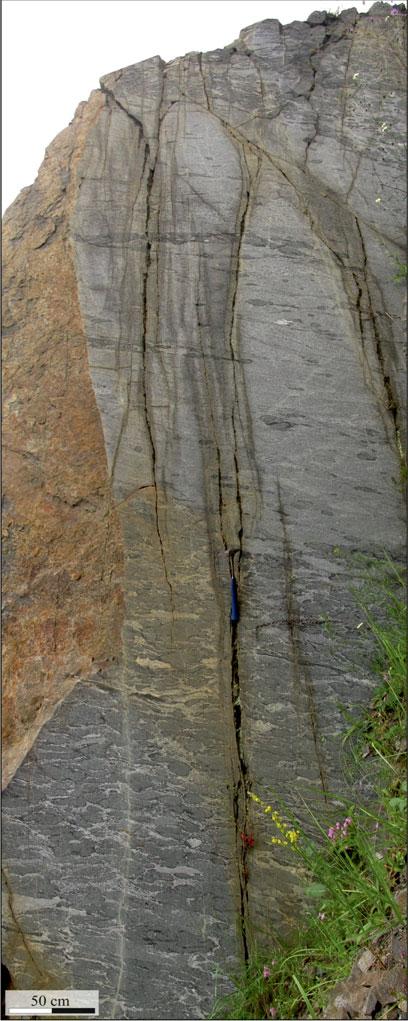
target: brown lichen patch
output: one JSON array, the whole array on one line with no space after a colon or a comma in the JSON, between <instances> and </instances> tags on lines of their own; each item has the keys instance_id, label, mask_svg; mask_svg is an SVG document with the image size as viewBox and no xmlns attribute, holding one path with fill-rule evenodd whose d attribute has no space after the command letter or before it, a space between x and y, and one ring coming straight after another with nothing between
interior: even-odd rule
<instances>
[{"instance_id":1,"label":"brown lichen patch","mask_svg":"<svg viewBox=\"0 0 408 1021\"><path fill-rule=\"evenodd\" d=\"M9 209L4 220L3 342L3 452L4 474L3 496L4 592L3 739L4 764L3 783L7 784L60 700L64 698L78 680L88 676L120 652L122 613L122 544L119 523L113 510L102 430L88 368L86 340L80 314L75 273L69 241L69 219L79 184L75 172L87 135L105 102L100 93L94 92L88 103L81 104L72 123L51 143L33 187L24 190Z\"/></svg>"}]
</instances>

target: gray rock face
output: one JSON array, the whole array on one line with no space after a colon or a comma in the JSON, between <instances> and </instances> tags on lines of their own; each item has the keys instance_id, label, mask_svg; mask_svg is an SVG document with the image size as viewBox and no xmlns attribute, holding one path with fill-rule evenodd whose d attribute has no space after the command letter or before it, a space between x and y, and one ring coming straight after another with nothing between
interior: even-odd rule
<instances>
[{"instance_id":1,"label":"gray rock face","mask_svg":"<svg viewBox=\"0 0 408 1021\"><path fill-rule=\"evenodd\" d=\"M268 942L271 930L286 931L299 910L295 856L269 845L270 832L253 813L250 790L281 798L302 818L304 800L324 801L344 781L339 770L340 706L367 701L374 682L359 649L358 614L349 589L360 563L332 554L336 546L349 553L400 555L404 535L399 481L403 415L402 285L395 280L397 257L403 260L402 189L405 114L401 60L405 20L378 3L366 16L349 10L336 19L322 12L283 27L274 19L249 27L232 46L207 54L191 53L166 65L157 57L102 78L103 98L82 150L70 234L93 387L102 425L111 487L123 534L125 614L122 661L75 687L45 726L5 794L6 961L18 985L99 988L106 1018L202 1018L212 1005L216 971L247 955L253 939ZM230 625L227 547L235 547L241 620ZM329 617L339 642L330 642L321 624ZM255 835L255 848L247 849L240 834Z\"/></svg>"}]
</instances>

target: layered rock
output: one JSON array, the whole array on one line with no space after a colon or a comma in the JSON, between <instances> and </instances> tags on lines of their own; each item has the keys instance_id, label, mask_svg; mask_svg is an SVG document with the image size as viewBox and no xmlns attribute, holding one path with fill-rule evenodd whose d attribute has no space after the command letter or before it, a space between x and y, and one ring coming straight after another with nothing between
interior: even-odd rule
<instances>
[{"instance_id":1,"label":"layered rock","mask_svg":"<svg viewBox=\"0 0 408 1021\"><path fill-rule=\"evenodd\" d=\"M214 994L214 974L275 929L286 931L298 909L296 872L291 856L272 848L251 812L250 790L273 791L300 815L309 798L325 803L339 784L340 703L352 706L368 698L373 682L358 654L358 619L349 586L361 562L334 553L381 555L384 547L397 557L403 540L400 470L402 446L402 288L395 278L403 242L401 215L405 83L401 67L405 18L376 3L368 14L319 15L284 27L272 19L244 30L235 44L210 54L190 54L166 65L157 57L107 76L51 148L35 185L18 198L6 217L11 384L12 466L6 488L5 526L11 543L8 652L13 679L6 691L7 778L20 766L5 795L6 961L17 985L99 988L106 1017L203 1018ZM235 547L241 620L230 625L227 548ZM339 640L333 647L321 623L329 617Z\"/></svg>"}]
</instances>

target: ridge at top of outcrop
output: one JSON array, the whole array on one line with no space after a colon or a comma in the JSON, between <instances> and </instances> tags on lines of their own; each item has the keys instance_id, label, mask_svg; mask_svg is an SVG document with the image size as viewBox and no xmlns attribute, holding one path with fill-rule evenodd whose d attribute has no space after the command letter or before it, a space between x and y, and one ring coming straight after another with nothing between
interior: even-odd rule
<instances>
[{"instance_id":1,"label":"ridge at top of outcrop","mask_svg":"<svg viewBox=\"0 0 408 1021\"><path fill-rule=\"evenodd\" d=\"M367 11L360 12L353 6L336 14L325 9L312 11L305 20L295 19L291 22L283 23L276 18L266 18L243 27L240 32L238 38L222 47L216 47L205 52L215 54L237 50L247 45L249 33L253 44L254 37L276 25L279 35L290 32L293 28L299 26L313 28L329 26L334 26L338 23L356 24L360 20L368 19L374 17L390 17L392 11L401 15L406 15L406 7L404 3L396 4L391 4L382 0L376 0ZM182 59L196 55L202 51L192 50L166 61L158 53L152 56L106 73L100 77L99 81L102 88L106 85L108 79L112 80L114 76L135 67L151 66L157 64L162 67L169 67Z\"/></svg>"}]
</instances>

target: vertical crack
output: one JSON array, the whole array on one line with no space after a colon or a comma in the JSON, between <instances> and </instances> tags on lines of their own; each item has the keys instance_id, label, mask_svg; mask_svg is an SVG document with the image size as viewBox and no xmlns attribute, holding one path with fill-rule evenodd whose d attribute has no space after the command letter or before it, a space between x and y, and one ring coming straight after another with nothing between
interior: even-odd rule
<instances>
[{"instance_id":1,"label":"vertical crack","mask_svg":"<svg viewBox=\"0 0 408 1021\"><path fill-rule=\"evenodd\" d=\"M247 834L249 799L248 769L243 747L241 690L239 666L239 647L238 622L230 621L231 654L231 692L233 720L238 769L238 775L233 787L233 806L236 836L240 898L240 922L244 962L249 960L248 905L248 845L245 838ZM247 178L247 185L243 175L243 191L238 236L235 255L235 270L231 298L228 340L231 358L233 381L233 392L231 418L233 441L233 457L235 477L235 490L238 513L238 538L239 546L237 572L237 585L239 590L240 568L243 546L244 529L243 518L243 505L241 493L238 448L237 413L242 430L243 427L240 414L234 335L236 331L236 311L241 265L241 253L250 205L251 195L251 177L244 153ZM261 164L258 160L258 173Z\"/></svg>"},{"instance_id":2,"label":"vertical crack","mask_svg":"<svg viewBox=\"0 0 408 1021\"><path fill-rule=\"evenodd\" d=\"M363 376L366 384L370 389L378 402L378 393L376 389L370 364L366 351L363 312L363 291L358 273L352 269L351 274L356 290L356 295L354 301L358 324L360 338L362 357ZM380 414L383 422L387 440L388 440L387 425L383 413L382 407L380 406ZM346 268L342 262L341 267L342 276L347 293L347 281L345 276Z\"/></svg>"},{"instance_id":3,"label":"vertical crack","mask_svg":"<svg viewBox=\"0 0 408 1021\"><path fill-rule=\"evenodd\" d=\"M372 327L375 344L375 350L380 372L386 400L386 406L391 416L395 440L400 459L405 465L405 459L401 444L400 411L397 399L389 373L387 372L381 338L372 301L368 277L368 259L364 240L358 219L355 217L356 226L360 241L363 260L363 267L362 272L365 286L367 301L367 311ZM363 337L363 330L360 306L363 288L359 287L359 301L360 329Z\"/></svg>"},{"instance_id":4,"label":"vertical crack","mask_svg":"<svg viewBox=\"0 0 408 1021\"><path fill-rule=\"evenodd\" d=\"M232 798L239 893L239 920L244 962L249 960L248 923L248 845L240 836L247 833L248 813L248 770L243 748L241 694L239 668L238 633L238 622L230 621L230 692L235 753L232 769ZM208 396L208 408L215 453L217 471L219 528L224 551L228 552L229 547L224 518L224 502L221 450L217 435L216 424L212 407L210 382L208 378L202 335L202 325L200 313L201 305L198 292L196 296L197 333L203 364L204 381ZM237 452L237 440L233 408L232 414L233 424L234 448L233 456L239 517L239 557L237 571L237 581L239 585L240 562L242 551L243 527L243 514L239 478L239 472ZM234 404L236 399L236 390L234 386Z\"/></svg>"},{"instance_id":5,"label":"vertical crack","mask_svg":"<svg viewBox=\"0 0 408 1021\"><path fill-rule=\"evenodd\" d=\"M314 50L309 56L309 61L312 74L312 80L307 98L314 115L314 123L313 128L314 134L306 141L305 156L305 169L308 159L310 147L317 137L319 130L319 113L312 104L311 98L316 86L317 69L312 62L312 56L319 51Z\"/></svg>"},{"instance_id":6,"label":"vertical crack","mask_svg":"<svg viewBox=\"0 0 408 1021\"><path fill-rule=\"evenodd\" d=\"M239 668L238 637L238 622L230 621L230 676L232 717L236 758L233 768L232 797L239 890L239 916L244 962L249 960L248 929L248 848L240 833L246 835L248 816L248 770L243 748L241 694ZM218 498L218 511L220 531L224 552L229 550L224 520L224 507L221 450L217 439L216 428L211 402L211 394L201 333L200 302L196 300L198 335L203 364L204 378L209 400L209 416L212 430L217 466ZM234 461L236 484L236 495L239 511L239 557L237 571L237 581L239 585L240 562L242 551L243 525L243 517L239 478L238 460L236 450L237 441L234 423Z\"/></svg>"},{"instance_id":7,"label":"vertical crack","mask_svg":"<svg viewBox=\"0 0 408 1021\"><path fill-rule=\"evenodd\" d=\"M217 436L216 426L211 398L211 390L207 370L205 354L202 337L202 324L200 314L200 310L201 304L199 298L199 293L197 290L195 303L197 319L197 331L200 350L202 358L204 379L208 397L208 408L213 437L217 466L218 506L218 512L220 532L223 545L225 552L228 548L228 544L225 532L224 519L224 506L222 476L222 470L221 451Z\"/></svg>"},{"instance_id":8,"label":"vertical crack","mask_svg":"<svg viewBox=\"0 0 408 1021\"><path fill-rule=\"evenodd\" d=\"M309 151L311 146L315 141L319 132L319 113L315 110L315 122L313 128L314 134L308 139L306 143L305 154L305 170L306 166L309 156Z\"/></svg>"},{"instance_id":9,"label":"vertical crack","mask_svg":"<svg viewBox=\"0 0 408 1021\"><path fill-rule=\"evenodd\" d=\"M242 942L244 961L248 962L249 956L248 905L248 845L245 838L247 834L249 801L248 794L249 787L248 774L248 769L243 747L242 732L242 714L239 663L238 622L230 621L231 649L231 694L234 732L238 766L238 775L233 785L233 808L238 867L238 871L240 902L240 931Z\"/></svg>"},{"instance_id":10,"label":"vertical crack","mask_svg":"<svg viewBox=\"0 0 408 1021\"><path fill-rule=\"evenodd\" d=\"M231 418L233 438L233 456L235 473L236 497L239 519L239 526L238 535L240 551L239 558L240 563L242 553L243 531L243 505L241 495L238 450L238 434L236 417L238 417L243 435L244 429L240 411L240 407L238 387L236 354L234 344L234 336L237 332L236 312L241 265L243 243L251 201L251 187L255 186L259 175L261 162L258 157L255 181L253 183L244 152L241 147L242 155L245 163L246 183L243 175L242 195L238 234L235 256L235 270L233 282L229 320L228 339L232 367L233 385L233 394Z\"/></svg>"},{"instance_id":11,"label":"vertical crack","mask_svg":"<svg viewBox=\"0 0 408 1021\"><path fill-rule=\"evenodd\" d=\"M157 478L157 458L148 403L147 380L147 342L148 320L148 284L151 265L151 245L150 234L151 212L151 197L158 158L159 140L158 136L157 153L148 171L146 186L146 212L145 225L146 257L142 288L142 387L145 423L150 450L155 498L155 522L165 580L169 592L172 615L174 611L173 589L169 577L162 534L160 524ZM145 136L142 122L134 115L118 100L113 91L101 82L101 91L107 95L132 122L137 128L139 134L145 145L145 151L142 174L142 179L151 155L149 143ZM111 478L113 474L123 433L126 427L129 411L131 379L130 375L127 406L121 426L119 437L115 452ZM160 132L160 112L162 104L164 81L162 81L162 94L159 107L158 132ZM138 190L135 200L134 206L139 194Z\"/></svg>"},{"instance_id":12,"label":"vertical crack","mask_svg":"<svg viewBox=\"0 0 408 1021\"><path fill-rule=\"evenodd\" d=\"M122 312L125 301L125 290L128 273L128 247L131 235L136 204L137 203L144 178L148 156L148 146L146 146L144 156L139 186L135 194L129 219L128 235L126 240L125 259L124 269L120 285L120 319L119 342L116 352L115 363L117 372L120 378L121 369L120 358L123 331L122 324ZM132 385L133 369L133 345L130 346L130 361L128 373L128 378L126 386L126 406L122 418L118 437L113 457L110 478L112 483L114 482L117 463L121 447L122 441L126 432L129 418Z\"/></svg>"},{"instance_id":13,"label":"vertical crack","mask_svg":"<svg viewBox=\"0 0 408 1021\"><path fill-rule=\"evenodd\" d=\"M286 521L287 515L284 507L280 483L277 479L278 511L282 529L283 551L283 559L285 586L286 618L291 655L294 681L297 693L303 692L306 697L306 701L310 726L322 791L326 802L328 798L328 790L326 772L322 754L314 689L312 678L308 666L301 652L300 631L299 624L300 616L297 610L294 590L293 569L293 553Z\"/></svg>"},{"instance_id":14,"label":"vertical crack","mask_svg":"<svg viewBox=\"0 0 408 1021\"><path fill-rule=\"evenodd\" d=\"M173 587L169 578L162 534L160 524L157 477L157 458L152 425L149 411L147 383L147 344L148 322L148 285L151 266L151 248L150 231L151 209L151 197L158 156L149 170L147 181L145 233L146 243L146 255L145 270L143 275L142 298L142 386L145 422L151 457L155 506L155 522L165 580L169 591L172 614L174 611Z\"/></svg>"},{"instance_id":15,"label":"vertical crack","mask_svg":"<svg viewBox=\"0 0 408 1021\"><path fill-rule=\"evenodd\" d=\"M203 69L203 53L199 52L197 56L198 60L198 65L203 87L204 94L208 111L210 111L210 103L207 85Z\"/></svg>"}]
</instances>

